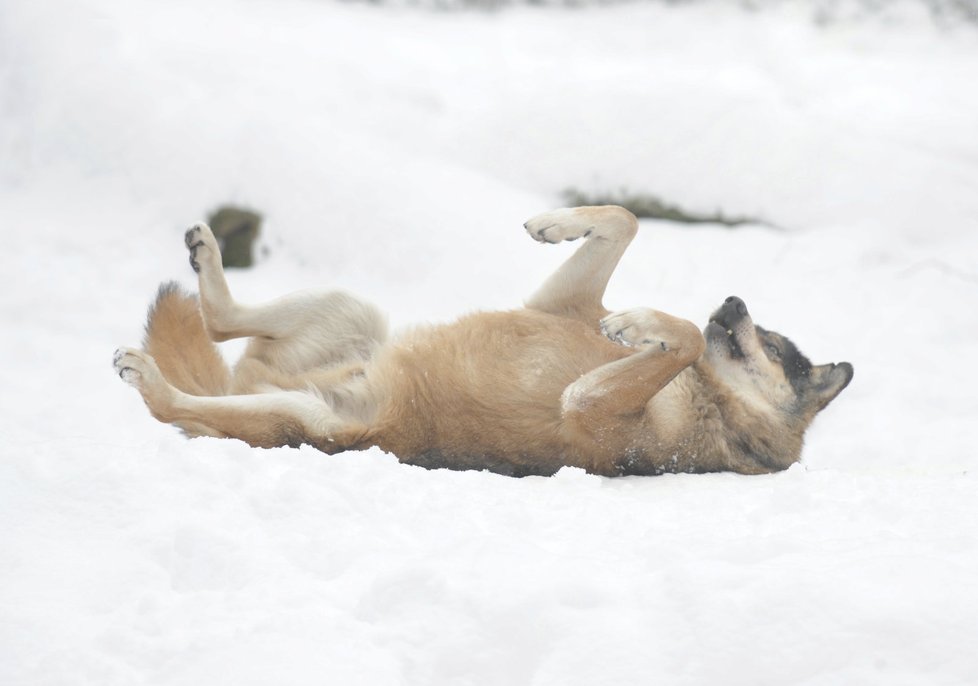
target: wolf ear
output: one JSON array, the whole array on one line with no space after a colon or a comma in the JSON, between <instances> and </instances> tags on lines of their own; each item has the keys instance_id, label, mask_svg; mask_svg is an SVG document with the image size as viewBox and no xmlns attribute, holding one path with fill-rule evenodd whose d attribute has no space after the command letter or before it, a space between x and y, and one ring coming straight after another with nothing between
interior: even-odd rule
<instances>
[{"instance_id":1,"label":"wolf ear","mask_svg":"<svg viewBox=\"0 0 978 686\"><path fill-rule=\"evenodd\" d=\"M811 373L810 404L814 407L816 412L820 411L832 401L852 380L854 373L853 367L848 361L836 364L829 364L813 367Z\"/></svg>"}]
</instances>

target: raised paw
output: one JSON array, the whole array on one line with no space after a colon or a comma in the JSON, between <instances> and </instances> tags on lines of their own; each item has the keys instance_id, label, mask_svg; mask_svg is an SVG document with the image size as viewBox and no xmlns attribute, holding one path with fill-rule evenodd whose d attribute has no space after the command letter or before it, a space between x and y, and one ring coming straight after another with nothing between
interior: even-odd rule
<instances>
[{"instance_id":1,"label":"raised paw","mask_svg":"<svg viewBox=\"0 0 978 686\"><path fill-rule=\"evenodd\" d=\"M670 336L668 331L669 321L668 316L649 308L634 308L613 313L601 320L600 325L602 333L612 340L620 344L631 347L657 347L664 351L668 351L670 346L667 340Z\"/></svg>"},{"instance_id":2,"label":"raised paw","mask_svg":"<svg viewBox=\"0 0 978 686\"><path fill-rule=\"evenodd\" d=\"M122 380L139 390L144 400L154 416L160 417L168 414L173 401L173 387L166 381L153 358L143 351L132 348L120 348L113 354L113 367Z\"/></svg>"},{"instance_id":3,"label":"raised paw","mask_svg":"<svg viewBox=\"0 0 978 686\"><path fill-rule=\"evenodd\" d=\"M199 273L203 264L210 264L216 259L218 266L220 262L220 251L217 241L208 225L202 222L197 222L185 232L184 240L190 254L189 259L191 265L195 272Z\"/></svg>"},{"instance_id":4,"label":"raised paw","mask_svg":"<svg viewBox=\"0 0 978 686\"><path fill-rule=\"evenodd\" d=\"M579 210L582 208L564 208L534 216L523 225L531 237L540 242L549 243L557 243L563 241L571 241L590 235L594 228L594 224L590 217Z\"/></svg>"},{"instance_id":5,"label":"raised paw","mask_svg":"<svg viewBox=\"0 0 978 686\"><path fill-rule=\"evenodd\" d=\"M113 366L117 374L127 383L140 389L145 383L153 383L157 376L162 382L162 376L153 358L143 351L131 348L120 348L113 353Z\"/></svg>"}]
</instances>

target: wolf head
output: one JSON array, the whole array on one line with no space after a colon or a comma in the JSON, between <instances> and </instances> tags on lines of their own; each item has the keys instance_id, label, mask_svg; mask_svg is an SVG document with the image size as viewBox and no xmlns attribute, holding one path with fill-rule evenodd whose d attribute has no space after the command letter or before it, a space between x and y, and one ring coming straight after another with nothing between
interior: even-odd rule
<instances>
[{"instance_id":1,"label":"wolf head","mask_svg":"<svg viewBox=\"0 0 978 686\"><path fill-rule=\"evenodd\" d=\"M743 300L732 295L713 313L704 332L707 346L704 357L719 381L728 387L746 402L764 412L773 410L787 419L799 420L804 426L848 385L853 377L853 366L847 362L814 366L787 337L755 325Z\"/></svg>"}]
</instances>

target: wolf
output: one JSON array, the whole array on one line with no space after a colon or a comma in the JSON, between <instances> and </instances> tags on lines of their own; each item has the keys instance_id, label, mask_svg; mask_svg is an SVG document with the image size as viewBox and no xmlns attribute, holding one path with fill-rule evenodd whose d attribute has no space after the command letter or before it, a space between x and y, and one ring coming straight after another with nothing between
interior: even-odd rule
<instances>
[{"instance_id":1,"label":"wolf","mask_svg":"<svg viewBox=\"0 0 978 686\"><path fill-rule=\"evenodd\" d=\"M423 326L390 338L385 317L374 305L341 291L302 291L256 306L234 300L224 275L218 243L205 223L194 224L184 235L192 266L198 275L199 297L164 283L150 309L142 349L120 348L112 357L116 372L139 391L152 416L190 435L237 438L257 447L311 445L329 454L377 446L405 463L430 468L487 470L512 476L551 475L567 465L605 476L726 471L756 475L784 470L800 459L804 433L814 419L853 379L853 366L847 362L814 366L787 337L755 325L743 299L728 296L701 330L692 322L646 307L611 312L602 305L606 285L640 224L632 213L616 205L557 209L534 217L523 225L534 240L549 243L584 241L519 310L473 313L447 325ZM215 343L238 337L251 338L234 370L228 367Z\"/></svg>"}]
</instances>

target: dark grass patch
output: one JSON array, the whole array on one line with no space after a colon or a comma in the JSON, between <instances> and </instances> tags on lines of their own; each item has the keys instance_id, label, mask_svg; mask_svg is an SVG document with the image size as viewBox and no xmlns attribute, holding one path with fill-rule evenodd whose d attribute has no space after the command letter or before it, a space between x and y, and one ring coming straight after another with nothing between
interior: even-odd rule
<instances>
[{"instance_id":1,"label":"dark grass patch","mask_svg":"<svg viewBox=\"0 0 978 686\"><path fill-rule=\"evenodd\" d=\"M225 268L246 268L253 266L253 247L259 235L262 219L261 215L251 210L233 206L222 206L209 215L208 222L221 248L222 263Z\"/></svg>"},{"instance_id":2,"label":"dark grass patch","mask_svg":"<svg viewBox=\"0 0 978 686\"><path fill-rule=\"evenodd\" d=\"M776 228L774 224L761 218L743 215L728 215L720 211L712 213L699 213L690 211L677 205L668 203L651 194L630 192L624 189L618 192L588 193L570 187L561 194L564 202L571 206L594 205L618 205L624 207L640 218L650 218L686 224L715 224L732 228L744 225L760 225Z\"/></svg>"}]
</instances>

